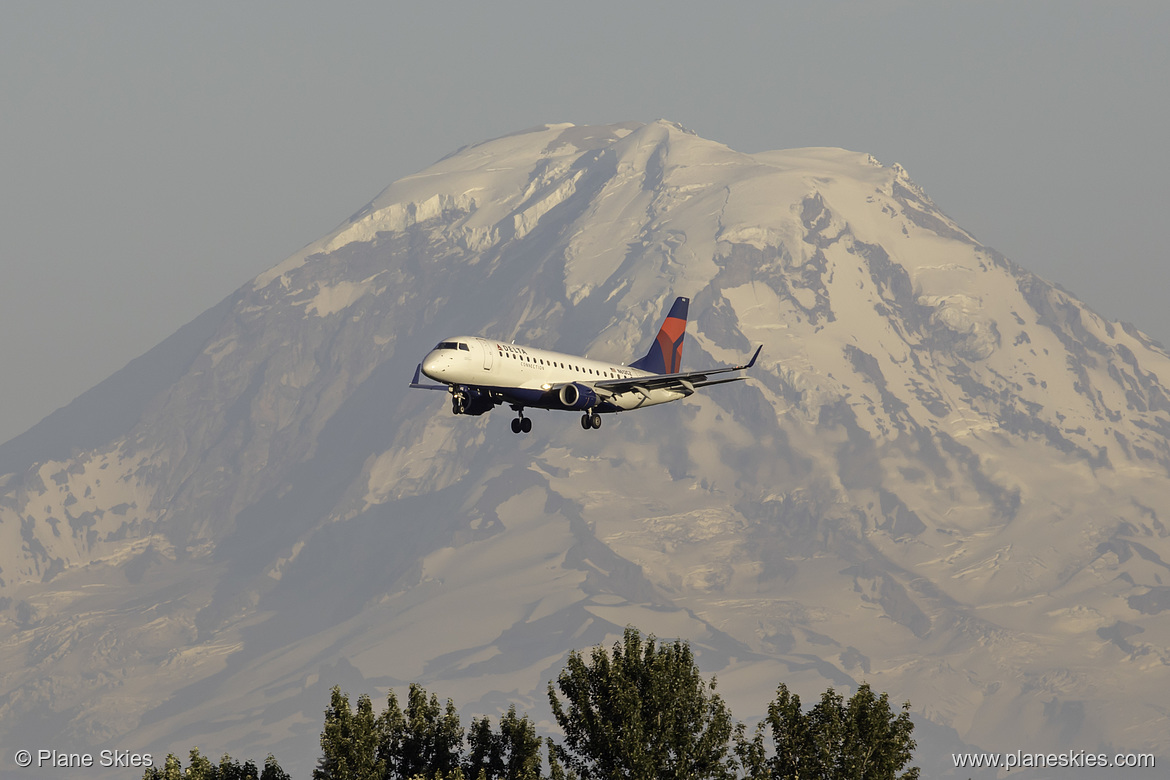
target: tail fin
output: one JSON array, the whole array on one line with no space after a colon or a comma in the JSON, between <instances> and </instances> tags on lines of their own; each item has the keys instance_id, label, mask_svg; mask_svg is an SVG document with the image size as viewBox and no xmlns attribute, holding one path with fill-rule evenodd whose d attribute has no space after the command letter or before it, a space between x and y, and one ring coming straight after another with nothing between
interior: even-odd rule
<instances>
[{"instance_id":1,"label":"tail fin","mask_svg":"<svg viewBox=\"0 0 1170 780\"><path fill-rule=\"evenodd\" d=\"M642 358L632 363L631 367L659 374L671 374L680 372L682 349L689 307L689 298L678 297L663 323L648 353Z\"/></svg>"}]
</instances>

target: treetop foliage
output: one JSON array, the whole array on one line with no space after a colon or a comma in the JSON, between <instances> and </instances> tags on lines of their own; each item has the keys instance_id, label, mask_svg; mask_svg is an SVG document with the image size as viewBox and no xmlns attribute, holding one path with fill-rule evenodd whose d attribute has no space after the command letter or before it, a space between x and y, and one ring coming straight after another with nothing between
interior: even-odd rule
<instances>
[{"instance_id":1,"label":"treetop foliage","mask_svg":"<svg viewBox=\"0 0 1170 780\"><path fill-rule=\"evenodd\" d=\"M217 765L201 754L197 746L189 752L190 763L187 769L183 770L179 759L172 754L168 754L162 768L150 767L144 773L143 780L290 780L289 775L283 771L272 754L269 754L262 769L258 769L254 762L249 760L242 765L225 753Z\"/></svg>"},{"instance_id":2,"label":"treetop foliage","mask_svg":"<svg viewBox=\"0 0 1170 780\"><path fill-rule=\"evenodd\" d=\"M554 746L555 756L583 779L732 778L734 765L728 754L732 725L730 712L715 691L715 679L707 684L696 665L689 645L681 641L659 644L652 634L644 640L636 628L627 627L622 641L608 651L602 646L593 649L588 660L574 650L554 687L550 682L548 692L553 714L565 735L565 746ZM556 688L567 699L567 708L561 701Z\"/></svg>"},{"instance_id":3,"label":"treetop foliage","mask_svg":"<svg viewBox=\"0 0 1170 780\"><path fill-rule=\"evenodd\" d=\"M388 694L386 708L376 717L369 696L361 695L353 712L347 696L334 686L321 737L322 755L313 774L314 780L412 780L417 777L441 780L539 780L542 763L541 742L527 716L518 717L514 707L499 719L499 729L493 729L490 718L473 719L471 728L465 733L453 701L448 699L444 708L434 694L429 696L420 685L411 684L405 709L401 708L393 690Z\"/></svg>"},{"instance_id":4,"label":"treetop foliage","mask_svg":"<svg viewBox=\"0 0 1170 780\"><path fill-rule=\"evenodd\" d=\"M915 748L907 701L895 715L884 692L877 696L865 682L849 700L831 688L805 713L798 696L781 683L764 719L749 738L745 724L733 725L731 714L716 690L716 679L704 680L686 641L662 642L629 626L612 648L594 647L587 656L574 650L556 681L548 685L549 701L564 742L541 741L527 715L518 715L513 705L495 727L489 717L475 718L465 731L452 699L441 705L437 696L412 683L403 709L392 690L379 714L368 695L359 695L354 708L339 687L333 687L320 737L321 753L312 780L691 780L918 780L919 769L906 767ZM186 771L174 755L168 755L163 768L147 768L142 780L290 780L271 754L261 770L251 761L241 764L225 754L217 765L194 748ZM548 774L543 773L542 747L546 748Z\"/></svg>"},{"instance_id":5,"label":"treetop foliage","mask_svg":"<svg viewBox=\"0 0 1170 780\"><path fill-rule=\"evenodd\" d=\"M916 743L911 737L913 724L909 716L909 702L904 703L901 712L895 716L890 708L887 693L875 696L868 683L862 683L855 695L847 701L830 687L808 713L803 712L799 697L781 683L765 720L758 726L752 739L747 739L744 724L737 725L736 750L748 779L789 780L918 780L919 770L916 766L898 774L911 759ZM773 735L771 756L764 743L765 728Z\"/></svg>"}]
</instances>

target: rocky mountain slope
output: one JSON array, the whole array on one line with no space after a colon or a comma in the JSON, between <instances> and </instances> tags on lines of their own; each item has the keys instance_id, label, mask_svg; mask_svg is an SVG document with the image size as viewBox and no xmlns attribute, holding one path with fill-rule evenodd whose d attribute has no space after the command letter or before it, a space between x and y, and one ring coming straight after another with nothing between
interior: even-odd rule
<instances>
[{"instance_id":1,"label":"rocky mountain slope","mask_svg":"<svg viewBox=\"0 0 1170 780\"><path fill-rule=\"evenodd\" d=\"M5 745L222 752L261 758L271 749L297 777L309 774L329 687L376 693L417 680L476 714L518 706L549 726L544 690L570 650L614 639L626 624L690 641L741 719L759 715L779 680L806 696L864 680L915 706L923 766L947 764L952 737L989 751L1110 748L1170 753L1170 618L1170 356L1131 326L1102 320L1071 295L1011 263L944 216L900 167L834 148L741 154L665 122L592 127L549 125L463 149L387 190L330 235L265 273L130 365L0 450L0 737ZM406 389L415 364L441 338L465 332L623 361L640 356L674 295L692 297L684 368L737 362L765 344L750 380L609 421L601 431L582 431L573 414L535 413L532 435L512 435L506 409L478 418L452 416L441 395Z\"/></svg>"}]
</instances>

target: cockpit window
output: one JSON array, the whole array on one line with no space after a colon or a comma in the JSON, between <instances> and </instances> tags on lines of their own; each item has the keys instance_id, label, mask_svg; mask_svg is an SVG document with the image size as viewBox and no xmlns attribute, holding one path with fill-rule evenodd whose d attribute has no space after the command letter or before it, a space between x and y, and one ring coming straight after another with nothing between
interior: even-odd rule
<instances>
[{"instance_id":1,"label":"cockpit window","mask_svg":"<svg viewBox=\"0 0 1170 780\"><path fill-rule=\"evenodd\" d=\"M444 341L436 345L435 350L451 350L470 351L468 344L460 342L448 341Z\"/></svg>"}]
</instances>

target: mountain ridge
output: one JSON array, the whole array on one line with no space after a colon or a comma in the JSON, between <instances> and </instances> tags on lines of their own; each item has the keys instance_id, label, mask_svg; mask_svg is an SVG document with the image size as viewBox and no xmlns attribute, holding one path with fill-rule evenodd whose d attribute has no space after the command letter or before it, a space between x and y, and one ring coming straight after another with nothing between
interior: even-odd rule
<instances>
[{"instance_id":1,"label":"mountain ridge","mask_svg":"<svg viewBox=\"0 0 1170 780\"><path fill-rule=\"evenodd\" d=\"M244 286L96 394L118 408L70 446L67 429L96 407L82 400L0 449L0 464L28 462L0 482L1 575L9 609L1 629L0 721L9 739L43 728L84 745L131 739L182 751L181 739L217 740L233 753L299 750L317 733L328 673L355 692L421 680L478 712L515 700L549 727L541 692L568 650L610 640L626 624L690 640L739 712L763 711L759 691L783 680L804 695L866 679L972 745L1163 745L1166 717L1146 670L1167 663L1165 483L1170 469L1170 357L1137 330L1104 321L1073 297L1013 264L943 215L900 166L885 167L868 155L826 148L742 154L663 122L589 127L550 125L470 146L391 186L338 228ZM405 385L425 349L455 331L621 360L636 357L674 294L693 297L684 366L737 362L758 342L766 347L748 382L636 415L619 415L597 435L583 434L568 415L538 415L532 437L512 437L499 415L461 419Z\"/></svg>"}]
</instances>

